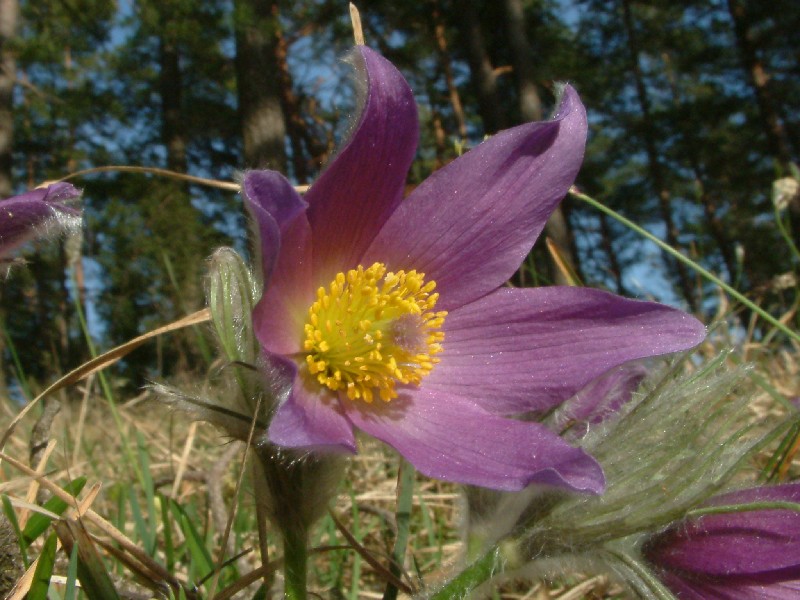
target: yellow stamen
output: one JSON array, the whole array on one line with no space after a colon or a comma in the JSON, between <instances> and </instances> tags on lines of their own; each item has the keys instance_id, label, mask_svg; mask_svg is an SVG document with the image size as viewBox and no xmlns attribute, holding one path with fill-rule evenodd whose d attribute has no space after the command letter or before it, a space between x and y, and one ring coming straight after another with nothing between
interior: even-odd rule
<instances>
[{"instance_id":1,"label":"yellow stamen","mask_svg":"<svg viewBox=\"0 0 800 600\"><path fill-rule=\"evenodd\" d=\"M447 312L434 310L439 294L433 293L435 281L425 282L424 274L413 271L386 272L384 263L375 263L367 269L360 265L355 269L337 275L326 290L323 286L317 290L317 299L309 309L309 317L305 327L304 347L308 370L320 383L335 391L341 390L349 398L372 402L376 395L386 402L397 396L396 383L418 385L440 360L434 356L441 352L445 333L441 330Z\"/></svg>"}]
</instances>

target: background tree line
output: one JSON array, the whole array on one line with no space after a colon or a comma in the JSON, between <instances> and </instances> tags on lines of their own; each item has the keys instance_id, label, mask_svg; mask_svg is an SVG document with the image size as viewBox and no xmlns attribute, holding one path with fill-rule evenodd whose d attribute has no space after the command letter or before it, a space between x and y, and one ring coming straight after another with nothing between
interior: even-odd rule
<instances>
[{"instance_id":1,"label":"background tree line","mask_svg":"<svg viewBox=\"0 0 800 600\"><path fill-rule=\"evenodd\" d=\"M399 67L414 88L420 108L422 139L409 184L413 185L485 136L522 122L546 117L553 107L554 82L568 80L578 88L590 114L591 135L579 187L665 239L779 315L796 308L796 259L779 233L771 199L772 181L790 174L800 155L800 54L800 4L791 0L609 0L420 0L413 2L363 0L360 4L366 40ZM228 181L245 168L269 167L281 170L297 183L311 183L343 134L353 100L342 58L352 41L345 1L193 0L142 0L118 5L111 0L0 0L0 197L83 168L113 164L153 166ZM80 314L90 308L91 332L109 347L202 306L204 259L217 245L232 244L245 251L247 229L237 196L230 192L137 174L109 173L76 181L85 190L86 228L83 239L37 247L26 269L18 269L0 290L4 381L41 381L88 358ZM631 295L650 294L710 315L719 298L683 265L662 255L633 232L570 199L545 231L582 282ZM119 369L136 386L142 373L159 376L205 370L208 354L202 331L190 331L133 353ZM516 279L522 286L564 282L540 244ZM797 244L800 206L796 199L788 211Z\"/></svg>"}]
</instances>

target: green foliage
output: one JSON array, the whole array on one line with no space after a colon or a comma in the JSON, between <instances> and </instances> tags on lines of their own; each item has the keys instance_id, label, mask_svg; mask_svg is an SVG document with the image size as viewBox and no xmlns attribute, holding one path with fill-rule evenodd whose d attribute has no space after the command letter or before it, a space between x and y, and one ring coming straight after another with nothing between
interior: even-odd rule
<instances>
[{"instance_id":1,"label":"green foliage","mask_svg":"<svg viewBox=\"0 0 800 600\"><path fill-rule=\"evenodd\" d=\"M21 533L23 543L26 548L42 534L46 531L51 522L51 518L40 513L33 513ZM43 508L53 514L60 515L68 508L68 504L57 497L52 497L44 503ZM81 491L86 483L86 477L80 477L68 483L63 490L76 497Z\"/></svg>"},{"instance_id":2,"label":"green foliage","mask_svg":"<svg viewBox=\"0 0 800 600\"><path fill-rule=\"evenodd\" d=\"M51 533L48 537L41 551L34 575L34 579L27 597L31 600L46 600L48 591L50 580L55 562L57 537L55 533Z\"/></svg>"}]
</instances>

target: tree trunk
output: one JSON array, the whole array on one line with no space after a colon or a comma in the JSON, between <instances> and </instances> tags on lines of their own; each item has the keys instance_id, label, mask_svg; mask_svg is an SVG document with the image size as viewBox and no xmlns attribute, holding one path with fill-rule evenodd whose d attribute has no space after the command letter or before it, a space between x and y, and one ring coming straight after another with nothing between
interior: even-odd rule
<instances>
[{"instance_id":1,"label":"tree trunk","mask_svg":"<svg viewBox=\"0 0 800 600\"><path fill-rule=\"evenodd\" d=\"M448 143L450 136L456 136L464 143L467 138L466 120L460 95L455 80L440 0L430 0L431 9L430 16L430 33L436 43L436 51L437 68L435 74L426 79L427 94L430 99L430 123L436 150L435 170L444 167L453 157L452 148ZM449 113L455 123L455 131L448 131L449 127L446 117ZM440 80L448 91L446 97L437 86Z\"/></svg>"},{"instance_id":2,"label":"tree trunk","mask_svg":"<svg viewBox=\"0 0 800 600\"><path fill-rule=\"evenodd\" d=\"M506 19L506 28L508 43L512 51L512 58L519 99L519 106L522 122L537 121L543 119L543 112L542 105L536 82L536 75L533 51L527 38L524 10L521 0L504 0L504 4Z\"/></svg>"},{"instance_id":3,"label":"tree trunk","mask_svg":"<svg viewBox=\"0 0 800 600\"><path fill-rule=\"evenodd\" d=\"M758 56L750 35L746 7L742 0L727 0L728 11L732 20L734 32L742 65L747 74L748 81L753 91L758 106L762 128L767 139L769 148L771 153L778 163L784 176L790 175L789 165L792 161L791 145L783 124L780 118L768 84L769 76Z\"/></svg>"},{"instance_id":4,"label":"tree trunk","mask_svg":"<svg viewBox=\"0 0 800 600\"><path fill-rule=\"evenodd\" d=\"M162 126L162 142L166 149L166 165L169 170L185 174L188 168L187 147L187 137L183 115L183 86L180 65L180 51L178 41L168 35L167 18L162 17L164 26L159 39L159 59L160 73L159 80ZM174 309L162 317L173 320L185 306L195 304L201 295L196 275L195 263L201 257L185 256L195 247L194 240L185 240L169 243L164 247L162 260L167 260L174 270L170 275L170 267L164 264L165 276L174 276L174 285L166 289L172 289ZM150 217L154 234L169 240L173 232L182 231L171 227L181 227L175 223L184 218L196 218L189 199L189 190L187 184L170 180L160 185L160 204ZM186 331L175 337L175 355L174 372L184 372L189 369L192 341ZM171 219L163 219L163 214L171 214Z\"/></svg>"},{"instance_id":5,"label":"tree trunk","mask_svg":"<svg viewBox=\"0 0 800 600\"><path fill-rule=\"evenodd\" d=\"M629 295L622 278L622 272L615 249L613 245L613 236L609 222L605 213L600 212L599 215L600 224L601 242L602 247L608 258L608 270L615 283L617 294Z\"/></svg>"},{"instance_id":6,"label":"tree trunk","mask_svg":"<svg viewBox=\"0 0 800 600\"><path fill-rule=\"evenodd\" d=\"M434 26L434 35L445 81L454 118L457 124L458 134L463 141L467 136L466 120L459 92L455 83L455 79L452 68L452 63L448 47L444 22L442 16L438 0L434 0L434 4L432 14L432 18Z\"/></svg>"},{"instance_id":7,"label":"tree trunk","mask_svg":"<svg viewBox=\"0 0 800 600\"><path fill-rule=\"evenodd\" d=\"M527 39L523 6L521 0L504 0L506 19L506 30L510 47L512 51L514 71L518 94L519 110L523 122L540 121L543 117L542 103L537 88L532 49ZM577 272L577 259L573 250L572 235L568 220L562 207L558 206L547 221L545 228L545 234L555 246L561 258L569 270ZM565 285L569 283L569 277L550 261L552 280L558 285Z\"/></svg>"},{"instance_id":8,"label":"tree trunk","mask_svg":"<svg viewBox=\"0 0 800 600\"><path fill-rule=\"evenodd\" d=\"M500 101L497 90L497 80L494 69L487 51L476 6L474 2L465 2L455 8L456 19L460 35L461 42L465 49L470 70L471 81L478 99L479 110L485 133L492 134L509 126L500 108Z\"/></svg>"},{"instance_id":9,"label":"tree trunk","mask_svg":"<svg viewBox=\"0 0 800 600\"><path fill-rule=\"evenodd\" d=\"M286 172L286 155L285 146L286 126L282 108L278 66L276 56L279 26L277 2L262 0L235 0L235 28L236 50L235 62L240 114L244 145L244 162L247 167L256 168L268 167L282 172Z\"/></svg>"},{"instance_id":10,"label":"tree trunk","mask_svg":"<svg viewBox=\"0 0 800 600\"><path fill-rule=\"evenodd\" d=\"M671 196L659 158L654 134L655 130L652 121L650 104L639 61L639 50L633 24L633 19L630 7L630 0L622 0L623 16L623 24L626 32L630 70L634 77L638 101L642 116L642 130L648 162L648 169L651 181L658 198L659 210L666 229L666 241L674 249L681 250L678 240L678 230L672 215ZM683 263L665 255L664 259L671 271L677 274L679 289L692 311L696 311L697 305L688 271Z\"/></svg>"},{"instance_id":11,"label":"tree trunk","mask_svg":"<svg viewBox=\"0 0 800 600\"><path fill-rule=\"evenodd\" d=\"M679 119L677 123L683 144L682 151L686 157L692 170L697 198L703 209L706 225L718 248L727 272L729 281L733 284L736 273L736 263L734 246L725 231L724 226L719 216L716 203L712 194L705 183L705 178L697 150L700 145L700 140L696 139L692 125L686 120ZM673 105L677 108L681 107L680 94L669 54L665 53L662 56L667 69L667 76L671 89Z\"/></svg>"},{"instance_id":12,"label":"tree trunk","mask_svg":"<svg viewBox=\"0 0 800 600\"><path fill-rule=\"evenodd\" d=\"M301 184L308 183L309 171L304 143L308 136L306 131L307 127L300 110L300 104L293 90L293 82L288 63L288 44L282 32L278 29L276 33L277 39L275 60L280 91L281 107L284 115L286 128L291 148L292 165L296 181Z\"/></svg>"},{"instance_id":13,"label":"tree trunk","mask_svg":"<svg viewBox=\"0 0 800 600\"><path fill-rule=\"evenodd\" d=\"M767 140L769 151L778 164L781 176L791 176L793 161L791 142L778 110L769 85L770 78L758 56L756 47L751 38L746 6L742 0L727 0L728 11L731 18L742 65L758 105L761 127ZM792 234L795 245L800 246L800 199L796 198L789 204Z\"/></svg>"},{"instance_id":14,"label":"tree trunk","mask_svg":"<svg viewBox=\"0 0 800 600\"><path fill-rule=\"evenodd\" d=\"M16 60L10 42L16 37L17 23L19 11L18 0L0 0L0 199L9 197L12 193L12 172L13 158L12 154L13 140L13 92L16 80ZM6 381L4 367L0 363L0 397L6 397ZM0 356L4 355L5 343L5 337L0 334ZM4 311L0 308L0 326L4 323L5 318Z\"/></svg>"},{"instance_id":15,"label":"tree trunk","mask_svg":"<svg viewBox=\"0 0 800 600\"><path fill-rule=\"evenodd\" d=\"M182 80L179 62L179 51L175 42L161 36L159 52L160 72L160 91L162 111L162 139L167 151L167 168L174 171L185 173L187 169L186 140L182 118Z\"/></svg>"},{"instance_id":16,"label":"tree trunk","mask_svg":"<svg viewBox=\"0 0 800 600\"><path fill-rule=\"evenodd\" d=\"M17 0L0 0L0 199L6 198L12 194L12 157L13 135L13 91L16 80L16 63L14 54L11 48L11 41L15 38L19 8Z\"/></svg>"}]
</instances>

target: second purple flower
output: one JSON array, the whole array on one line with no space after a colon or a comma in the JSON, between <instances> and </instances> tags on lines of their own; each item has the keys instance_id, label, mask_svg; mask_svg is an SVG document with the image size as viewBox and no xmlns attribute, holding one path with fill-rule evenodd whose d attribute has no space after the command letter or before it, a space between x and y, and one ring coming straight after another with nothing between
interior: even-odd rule
<instances>
[{"instance_id":1,"label":"second purple flower","mask_svg":"<svg viewBox=\"0 0 800 600\"><path fill-rule=\"evenodd\" d=\"M649 538L643 548L643 552L667 587L681 599L700 600L711 598L726 600L757 600L761 599L790 600L800 597L800 514L795 509L800 498L800 483L792 483L737 491L712 498L706 506L735 506L753 503L787 503L785 507L764 508L740 512L727 512L686 519Z\"/></svg>"}]
</instances>

